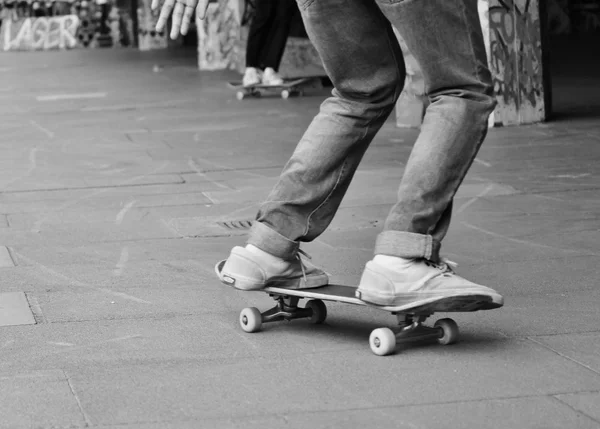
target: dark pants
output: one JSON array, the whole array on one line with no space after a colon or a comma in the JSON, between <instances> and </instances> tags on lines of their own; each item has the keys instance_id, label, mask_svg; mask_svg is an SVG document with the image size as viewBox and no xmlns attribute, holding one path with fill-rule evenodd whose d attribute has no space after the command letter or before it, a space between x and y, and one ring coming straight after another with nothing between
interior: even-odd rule
<instances>
[{"instance_id":1,"label":"dark pants","mask_svg":"<svg viewBox=\"0 0 600 429\"><path fill-rule=\"evenodd\" d=\"M255 15L252 20L248 36L246 56L246 66L264 69L270 67L277 71L279 67L284 51L289 33L292 19L296 11L297 6L295 0L254 0L255 8Z\"/></svg>"}]
</instances>

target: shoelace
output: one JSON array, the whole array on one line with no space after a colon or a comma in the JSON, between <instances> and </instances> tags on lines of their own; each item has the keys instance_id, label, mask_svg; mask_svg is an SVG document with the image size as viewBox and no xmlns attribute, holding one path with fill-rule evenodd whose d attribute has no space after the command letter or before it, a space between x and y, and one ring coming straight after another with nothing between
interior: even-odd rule
<instances>
[{"instance_id":1,"label":"shoelace","mask_svg":"<svg viewBox=\"0 0 600 429\"><path fill-rule=\"evenodd\" d=\"M424 260L425 264L431 267L437 268L441 270L442 271L453 271L453 268L455 268L459 265L457 263L448 259L444 257L441 257L439 263L436 263L426 259Z\"/></svg>"},{"instance_id":2,"label":"shoelace","mask_svg":"<svg viewBox=\"0 0 600 429\"><path fill-rule=\"evenodd\" d=\"M295 256L299 261L305 283L307 282L307 279L305 270L305 266L300 255L302 255L310 260L312 260L311 256L309 255L305 252L300 249L298 249L298 251Z\"/></svg>"}]
</instances>

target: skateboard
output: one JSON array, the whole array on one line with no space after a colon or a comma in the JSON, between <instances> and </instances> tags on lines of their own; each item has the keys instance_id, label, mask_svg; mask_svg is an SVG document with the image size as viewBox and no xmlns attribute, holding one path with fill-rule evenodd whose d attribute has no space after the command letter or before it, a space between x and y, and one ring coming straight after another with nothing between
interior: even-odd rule
<instances>
[{"instance_id":1,"label":"skateboard","mask_svg":"<svg viewBox=\"0 0 600 429\"><path fill-rule=\"evenodd\" d=\"M397 345L426 340L434 340L443 345L453 344L458 341L459 329L454 319L446 318L437 320L433 326L427 326L423 323L436 312L470 312L495 309L502 305L493 302L491 297L484 295L468 295L448 298L434 299L428 302L421 302L417 305L391 306L380 306L368 304L356 297L357 287L335 284L309 289L292 289L273 287L267 287L258 291L266 293L276 301L276 305L263 313L255 307L244 308L240 313L239 322L243 331L251 333L260 331L263 324L305 318L314 324L321 324L327 319L327 308L324 301L337 302L361 306L366 306L389 312L397 318L398 326L393 329L386 327L376 329L371 332L369 340L370 349L375 355L384 356L394 353ZM224 261L215 268L218 275L222 268ZM299 306L301 299L308 299L303 308Z\"/></svg>"},{"instance_id":2,"label":"skateboard","mask_svg":"<svg viewBox=\"0 0 600 429\"><path fill-rule=\"evenodd\" d=\"M236 98L241 101L247 96L260 97L263 93L271 91L280 92L281 98L283 99L287 99L291 96L299 95L302 96L303 92L302 88L309 82L313 81L315 78L301 78L299 79L285 81L282 85L267 85L259 84L248 86L244 86L241 81L228 82L228 86L233 89L237 90L236 94Z\"/></svg>"}]
</instances>

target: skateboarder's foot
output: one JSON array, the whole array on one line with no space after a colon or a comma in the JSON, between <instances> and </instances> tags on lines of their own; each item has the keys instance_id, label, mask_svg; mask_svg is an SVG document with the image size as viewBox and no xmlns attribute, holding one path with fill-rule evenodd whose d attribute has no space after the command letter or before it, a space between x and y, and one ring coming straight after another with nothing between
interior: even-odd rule
<instances>
[{"instance_id":1,"label":"skateboarder's foot","mask_svg":"<svg viewBox=\"0 0 600 429\"><path fill-rule=\"evenodd\" d=\"M253 67L247 67L244 74L242 81L243 86L249 86L256 85L261 83L261 76L259 70Z\"/></svg>"},{"instance_id":2,"label":"skateboarder's foot","mask_svg":"<svg viewBox=\"0 0 600 429\"><path fill-rule=\"evenodd\" d=\"M283 79L273 68L267 67L264 71L262 78L262 85L277 86L282 85L284 81Z\"/></svg>"},{"instance_id":3,"label":"skateboarder's foot","mask_svg":"<svg viewBox=\"0 0 600 429\"><path fill-rule=\"evenodd\" d=\"M478 295L490 298L489 308L501 307L503 303L503 297L493 289L469 281L456 274L446 262L436 263L423 259L409 259L399 258L383 255L376 255L374 259L367 263L356 293L358 299L371 304L390 306L400 306L432 302L442 298Z\"/></svg>"},{"instance_id":4,"label":"skateboarder's foot","mask_svg":"<svg viewBox=\"0 0 600 429\"><path fill-rule=\"evenodd\" d=\"M251 245L244 247L237 246L233 248L228 259L217 264L215 270L220 280L226 284L242 290L260 290L267 286L295 289L313 288L327 285L329 281L327 274L307 261L301 260L299 253L292 260L283 260Z\"/></svg>"}]
</instances>

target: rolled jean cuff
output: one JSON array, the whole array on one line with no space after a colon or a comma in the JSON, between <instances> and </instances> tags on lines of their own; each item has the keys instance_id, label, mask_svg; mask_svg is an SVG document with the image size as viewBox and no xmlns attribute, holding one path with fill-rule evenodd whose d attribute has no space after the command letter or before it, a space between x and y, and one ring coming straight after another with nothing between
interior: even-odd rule
<instances>
[{"instance_id":1,"label":"rolled jean cuff","mask_svg":"<svg viewBox=\"0 0 600 429\"><path fill-rule=\"evenodd\" d=\"M296 255L299 248L299 243L288 239L263 223L259 222L253 222L247 241L247 244L251 244L268 253L286 260L292 259Z\"/></svg>"},{"instance_id":2,"label":"rolled jean cuff","mask_svg":"<svg viewBox=\"0 0 600 429\"><path fill-rule=\"evenodd\" d=\"M388 230L383 232L378 235L374 253L379 254L407 258L423 258L434 261L439 260L439 252L441 244L430 235L399 231L392 231Z\"/></svg>"}]
</instances>

